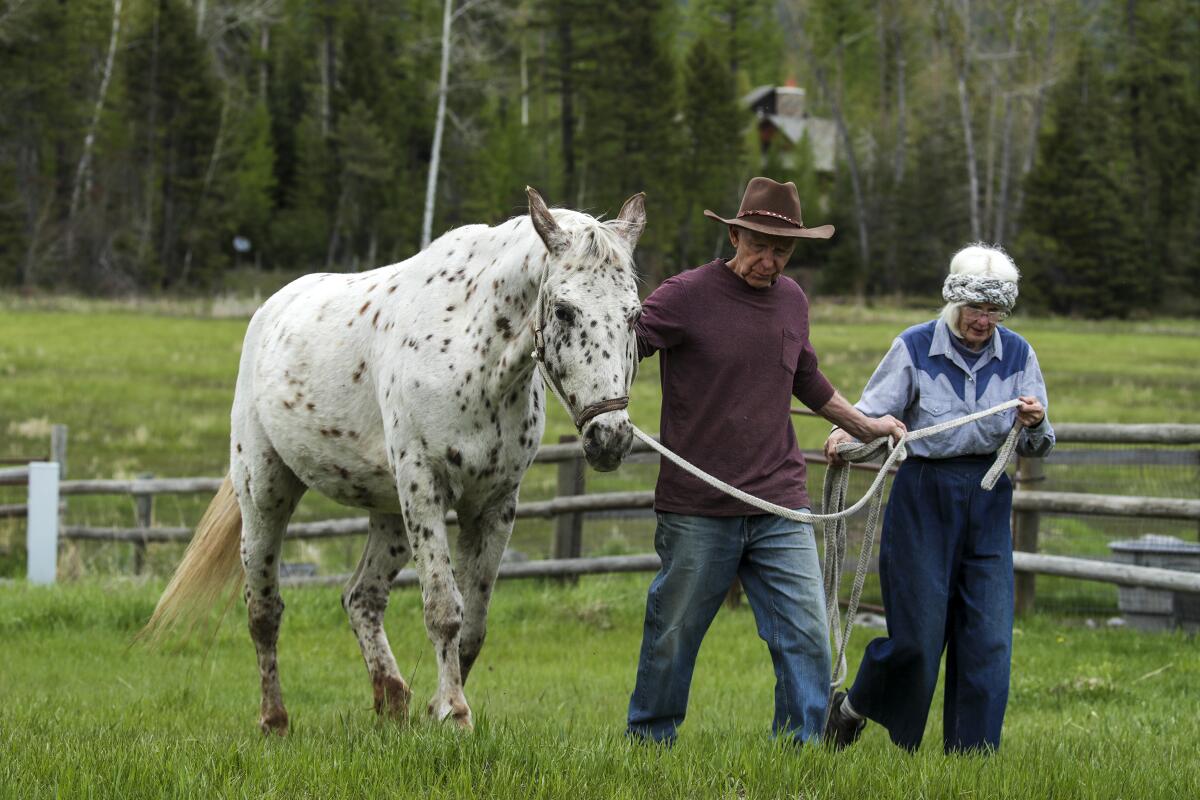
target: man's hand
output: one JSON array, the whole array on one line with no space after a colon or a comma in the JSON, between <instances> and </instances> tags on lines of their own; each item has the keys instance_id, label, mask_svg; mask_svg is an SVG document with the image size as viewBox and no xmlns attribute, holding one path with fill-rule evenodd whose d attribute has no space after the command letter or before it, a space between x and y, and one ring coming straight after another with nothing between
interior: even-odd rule
<instances>
[{"instance_id":1,"label":"man's hand","mask_svg":"<svg viewBox=\"0 0 1200 800\"><path fill-rule=\"evenodd\" d=\"M885 415L877 418L866 418L862 442L868 442L878 438L886 436L891 438L894 445L908 430L903 422L890 415Z\"/></svg>"},{"instance_id":2,"label":"man's hand","mask_svg":"<svg viewBox=\"0 0 1200 800\"><path fill-rule=\"evenodd\" d=\"M829 466L843 466L845 462L843 458L839 455L837 449L839 444L856 441L851 435L841 428L838 428L831 432L824 446L824 452Z\"/></svg>"},{"instance_id":3,"label":"man's hand","mask_svg":"<svg viewBox=\"0 0 1200 800\"><path fill-rule=\"evenodd\" d=\"M1017 408L1017 418L1021 425L1025 427L1032 427L1041 423L1045 416L1045 411L1044 407L1036 397L1030 396L1019 396L1020 405Z\"/></svg>"}]
</instances>

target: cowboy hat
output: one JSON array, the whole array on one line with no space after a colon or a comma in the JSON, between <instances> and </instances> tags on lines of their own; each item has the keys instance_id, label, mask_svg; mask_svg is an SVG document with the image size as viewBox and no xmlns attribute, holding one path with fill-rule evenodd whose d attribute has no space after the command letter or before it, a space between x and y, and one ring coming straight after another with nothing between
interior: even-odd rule
<instances>
[{"instance_id":1,"label":"cowboy hat","mask_svg":"<svg viewBox=\"0 0 1200 800\"><path fill-rule=\"evenodd\" d=\"M742 227L769 235L796 238L830 238L834 232L834 226L830 225L808 228L803 225L801 217L801 207L796 186L793 182L779 183L767 177L756 177L751 179L746 188L736 217L726 220L707 208L703 212L705 216L728 225Z\"/></svg>"}]
</instances>

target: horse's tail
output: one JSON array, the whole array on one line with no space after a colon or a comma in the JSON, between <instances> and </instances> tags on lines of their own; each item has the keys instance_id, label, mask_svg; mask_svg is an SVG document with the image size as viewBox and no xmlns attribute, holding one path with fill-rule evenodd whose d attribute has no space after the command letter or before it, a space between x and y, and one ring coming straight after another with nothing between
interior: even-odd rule
<instances>
[{"instance_id":1,"label":"horse's tail","mask_svg":"<svg viewBox=\"0 0 1200 800\"><path fill-rule=\"evenodd\" d=\"M241 514L230 476L226 477L199 523L181 562L159 600L151 618L136 637L154 644L182 627L186 636L209 617L212 609L227 594L221 618L233 602L243 571L240 555Z\"/></svg>"}]
</instances>

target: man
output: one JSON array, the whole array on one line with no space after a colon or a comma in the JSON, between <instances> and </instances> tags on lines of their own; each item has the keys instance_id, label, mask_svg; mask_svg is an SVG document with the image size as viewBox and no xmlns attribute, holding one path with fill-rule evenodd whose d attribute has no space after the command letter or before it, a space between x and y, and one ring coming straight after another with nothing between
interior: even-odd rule
<instances>
[{"instance_id":1,"label":"man","mask_svg":"<svg viewBox=\"0 0 1200 800\"><path fill-rule=\"evenodd\" d=\"M663 399L660 429L664 444L708 473L755 496L792 509L809 509L805 461L797 445L789 414L792 396L863 440L903 434L903 424L890 415L871 420L848 403L821 373L809 339L808 300L798 284L781 274L799 239L829 239L833 226L804 227L796 185L757 176L748 183L737 217L727 220L706 209L705 215L727 225L735 254L668 279L647 298L636 328L640 359L659 351ZM740 578L773 661L777 681L772 732L804 741L819 736L827 702L831 667L822 583L813 527L764 513L724 494L664 460L656 489L657 524L655 542L663 567L650 585L636 684L629 706L628 731L631 736L670 744L684 718L692 673L700 643L735 576Z\"/></svg>"}]
</instances>

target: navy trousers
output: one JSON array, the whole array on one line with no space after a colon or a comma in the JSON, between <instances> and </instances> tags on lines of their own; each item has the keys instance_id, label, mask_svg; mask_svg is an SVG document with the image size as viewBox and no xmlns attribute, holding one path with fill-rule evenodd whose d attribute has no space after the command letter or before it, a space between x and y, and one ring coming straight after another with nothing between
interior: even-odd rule
<instances>
[{"instance_id":1,"label":"navy trousers","mask_svg":"<svg viewBox=\"0 0 1200 800\"><path fill-rule=\"evenodd\" d=\"M914 751L921 742L937 681L942 652L946 653L943 740L946 753L998 748L1008 697L1012 648L1013 580L1010 520L1012 485L1004 474L991 492L978 486L993 458L972 456L940 460L912 458L903 463L896 477L886 511L880 550L880 577L889 635L870 641L849 695L854 710L885 727L896 745Z\"/></svg>"}]
</instances>

